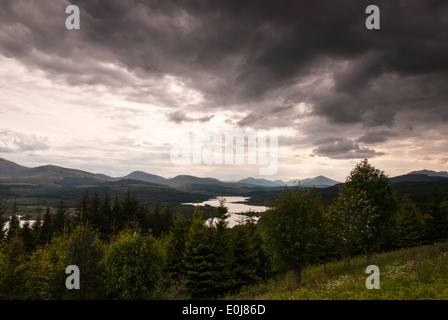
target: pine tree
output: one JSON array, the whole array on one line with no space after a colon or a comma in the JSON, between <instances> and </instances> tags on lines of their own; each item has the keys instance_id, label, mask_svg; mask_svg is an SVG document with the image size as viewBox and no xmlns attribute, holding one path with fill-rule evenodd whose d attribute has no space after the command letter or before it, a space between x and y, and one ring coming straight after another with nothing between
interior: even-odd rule
<instances>
[{"instance_id":1,"label":"pine tree","mask_svg":"<svg viewBox=\"0 0 448 320\"><path fill-rule=\"evenodd\" d=\"M68 218L68 209L65 208L65 204L63 200L61 199L58 207L56 210L53 221L54 225L54 228L55 232L61 232L66 227Z\"/></svg>"},{"instance_id":2,"label":"pine tree","mask_svg":"<svg viewBox=\"0 0 448 320\"><path fill-rule=\"evenodd\" d=\"M185 250L183 260L187 281L186 285L190 294L193 299L199 299L214 298L214 277L213 279L214 268L213 263L215 256L212 233L212 229L205 226L204 222L202 218L202 213L197 205L194 212L191 226L189 230L188 239L185 246Z\"/></svg>"},{"instance_id":3,"label":"pine tree","mask_svg":"<svg viewBox=\"0 0 448 320\"><path fill-rule=\"evenodd\" d=\"M166 253L166 260L165 273L172 279L177 280L183 276L185 269L183 262L183 257L188 236L189 228L190 226L187 220L184 219L183 216L180 216L175 219L173 227L169 234L164 238L164 245Z\"/></svg>"},{"instance_id":4,"label":"pine tree","mask_svg":"<svg viewBox=\"0 0 448 320\"><path fill-rule=\"evenodd\" d=\"M101 200L98 192L96 191L95 191L93 196L89 203L88 212L86 215L86 219L90 224L96 228L98 228L101 224L102 220L100 214L100 204Z\"/></svg>"},{"instance_id":5,"label":"pine tree","mask_svg":"<svg viewBox=\"0 0 448 320\"><path fill-rule=\"evenodd\" d=\"M326 263L334 259L337 256L335 244L332 234L332 228L329 213L322 208L321 210L318 210L315 216L315 222L313 223L316 233L316 240L314 243L314 257L311 261L319 264L323 264L324 270L326 273Z\"/></svg>"},{"instance_id":6,"label":"pine tree","mask_svg":"<svg viewBox=\"0 0 448 320\"><path fill-rule=\"evenodd\" d=\"M398 212L396 216L396 223L394 235L395 240L398 247L403 248L407 248L415 246L421 244L424 234L424 226L425 228L423 217L421 213L418 209L415 204L410 198L406 196L402 200Z\"/></svg>"},{"instance_id":7,"label":"pine tree","mask_svg":"<svg viewBox=\"0 0 448 320\"><path fill-rule=\"evenodd\" d=\"M122 229L124 225L124 221L122 205L118 195L116 195L114 201L114 203L112 209L112 216L111 220L110 225L111 230L110 231L112 236L114 236L118 234Z\"/></svg>"},{"instance_id":8,"label":"pine tree","mask_svg":"<svg viewBox=\"0 0 448 320\"><path fill-rule=\"evenodd\" d=\"M28 253L32 252L35 249L36 245L36 235L31 228L28 221L26 222L25 222L19 233L23 240L25 252Z\"/></svg>"},{"instance_id":9,"label":"pine tree","mask_svg":"<svg viewBox=\"0 0 448 320\"><path fill-rule=\"evenodd\" d=\"M64 299L88 300L97 299L105 299L106 293L104 283L105 280L103 274L104 269L102 261L104 254L104 248L97 232L87 223L85 224L80 224L70 234L68 244L68 249L66 259L66 265L75 265L79 268L81 273L79 290L66 290L62 297Z\"/></svg>"},{"instance_id":10,"label":"pine tree","mask_svg":"<svg viewBox=\"0 0 448 320\"><path fill-rule=\"evenodd\" d=\"M173 211L172 211L170 206L168 205L166 205L165 209L162 215L162 234L168 233L171 228L172 227L174 222Z\"/></svg>"},{"instance_id":11,"label":"pine tree","mask_svg":"<svg viewBox=\"0 0 448 320\"><path fill-rule=\"evenodd\" d=\"M125 197L121 203L121 210L120 214L122 219L123 219L123 226L126 226L130 224L141 223L141 220L139 216L140 210L140 205L138 200L135 195L136 194L131 195L130 189L128 189Z\"/></svg>"},{"instance_id":12,"label":"pine tree","mask_svg":"<svg viewBox=\"0 0 448 320\"><path fill-rule=\"evenodd\" d=\"M161 212L160 207L158 203L156 203L153 210L152 211L149 216L149 226L154 236L159 237L161 236L163 229L163 223L162 219L163 219Z\"/></svg>"},{"instance_id":13,"label":"pine tree","mask_svg":"<svg viewBox=\"0 0 448 320\"><path fill-rule=\"evenodd\" d=\"M112 211L111 199L109 195L107 193L101 201L99 211L99 215L101 218L101 220L99 228L100 233L103 238L112 233L113 214Z\"/></svg>"},{"instance_id":14,"label":"pine tree","mask_svg":"<svg viewBox=\"0 0 448 320\"><path fill-rule=\"evenodd\" d=\"M50 262L50 251L47 246L42 246L35 249L30 255L29 259L26 263L25 274L26 283L25 284L27 290L25 299L30 300L50 300L52 297L49 290L50 280L51 275L55 270Z\"/></svg>"},{"instance_id":15,"label":"pine tree","mask_svg":"<svg viewBox=\"0 0 448 320\"><path fill-rule=\"evenodd\" d=\"M432 201L430 205L429 216L427 223L427 237L431 242L442 241L448 239L448 210L442 207L440 193L438 185L434 185L432 192Z\"/></svg>"},{"instance_id":16,"label":"pine tree","mask_svg":"<svg viewBox=\"0 0 448 320\"><path fill-rule=\"evenodd\" d=\"M228 228L228 223L227 219L229 215L227 207L225 205L225 199L221 198L219 201L219 205L217 208L216 222L212 230L214 237L214 253L213 270L214 281L213 279L214 286L212 295L217 297L226 293L235 286L234 281L234 271L231 266L233 262L231 239L230 231Z\"/></svg>"},{"instance_id":17,"label":"pine tree","mask_svg":"<svg viewBox=\"0 0 448 320\"><path fill-rule=\"evenodd\" d=\"M81 222L85 221L88 217L89 211L89 206L90 200L88 192L88 190L87 189L84 195L78 202L76 206L76 210L77 220L78 223Z\"/></svg>"},{"instance_id":18,"label":"pine tree","mask_svg":"<svg viewBox=\"0 0 448 320\"><path fill-rule=\"evenodd\" d=\"M42 224L41 214L39 210L37 217L31 227L34 232L36 239L40 231Z\"/></svg>"},{"instance_id":19,"label":"pine tree","mask_svg":"<svg viewBox=\"0 0 448 320\"><path fill-rule=\"evenodd\" d=\"M52 239L54 231L53 218L51 213L51 209L49 204L47 204L46 211L44 215L42 225L39 232L37 240L38 244L43 244L47 243Z\"/></svg>"},{"instance_id":20,"label":"pine tree","mask_svg":"<svg viewBox=\"0 0 448 320\"><path fill-rule=\"evenodd\" d=\"M0 200L0 244L3 239L4 239L5 235L5 231L4 229L7 219L5 216L5 215L7 211L7 204L5 200L1 199Z\"/></svg>"},{"instance_id":21,"label":"pine tree","mask_svg":"<svg viewBox=\"0 0 448 320\"><path fill-rule=\"evenodd\" d=\"M261 279L257 273L257 267L261 264L259 253L256 247L256 243L254 241L253 229L251 223L235 225L232 229L233 259L231 269L233 270L234 278L234 285L233 289L237 289L243 286L253 284Z\"/></svg>"},{"instance_id":22,"label":"pine tree","mask_svg":"<svg viewBox=\"0 0 448 320\"><path fill-rule=\"evenodd\" d=\"M19 234L20 230L20 221L18 215L18 207L16 201L14 201L12 212L9 222L9 226L6 239L8 241Z\"/></svg>"},{"instance_id":23,"label":"pine tree","mask_svg":"<svg viewBox=\"0 0 448 320\"><path fill-rule=\"evenodd\" d=\"M25 284L26 280L25 276L26 254L22 238L18 233L10 234L10 237L0 252L0 299L19 300L24 299L26 294L26 288Z\"/></svg>"},{"instance_id":24,"label":"pine tree","mask_svg":"<svg viewBox=\"0 0 448 320\"><path fill-rule=\"evenodd\" d=\"M149 227L151 230L153 235L160 238L164 234L168 233L173 224L173 215L171 210L169 206L166 206L162 213L162 211L159 204L157 202L148 217L149 219Z\"/></svg>"}]
</instances>

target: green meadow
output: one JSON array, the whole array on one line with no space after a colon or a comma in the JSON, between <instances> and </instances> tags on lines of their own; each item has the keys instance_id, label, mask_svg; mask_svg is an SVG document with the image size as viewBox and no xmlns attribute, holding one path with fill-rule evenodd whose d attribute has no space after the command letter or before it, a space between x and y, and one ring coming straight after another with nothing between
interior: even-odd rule
<instances>
[{"instance_id":1,"label":"green meadow","mask_svg":"<svg viewBox=\"0 0 448 320\"><path fill-rule=\"evenodd\" d=\"M288 272L266 282L257 285L246 287L237 295L227 296L228 299L296 300L368 300L372 299L379 300L448 300L448 242L434 244L378 254L373 256L368 262L364 256L358 256L351 260L349 264L342 261L335 261L322 265L305 267L303 271L302 285L295 285L293 272ZM379 267L380 275L380 289L367 289L365 283L370 274L365 272L367 265L375 265Z\"/></svg>"}]
</instances>

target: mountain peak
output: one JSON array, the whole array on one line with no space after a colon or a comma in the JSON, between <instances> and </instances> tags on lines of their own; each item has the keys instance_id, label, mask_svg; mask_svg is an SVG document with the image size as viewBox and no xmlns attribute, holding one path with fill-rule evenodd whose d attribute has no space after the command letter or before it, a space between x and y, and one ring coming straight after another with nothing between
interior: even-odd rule
<instances>
[{"instance_id":1,"label":"mountain peak","mask_svg":"<svg viewBox=\"0 0 448 320\"><path fill-rule=\"evenodd\" d=\"M167 181L168 180L163 177L156 175L147 173L143 171L133 171L133 172L123 178L128 179L137 180L151 183L164 184L168 183L167 182Z\"/></svg>"}]
</instances>

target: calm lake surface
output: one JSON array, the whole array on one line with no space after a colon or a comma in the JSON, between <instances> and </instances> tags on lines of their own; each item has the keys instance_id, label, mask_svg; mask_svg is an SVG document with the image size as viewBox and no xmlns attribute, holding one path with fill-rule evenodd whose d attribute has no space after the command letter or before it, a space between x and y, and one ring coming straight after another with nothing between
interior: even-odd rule
<instances>
[{"instance_id":1,"label":"calm lake surface","mask_svg":"<svg viewBox=\"0 0 448 320\"><path fill-rule=\"evenodd\" d=\"M32 226L35 221L36 220L20 220L25 216L19 215L17 215L20 221L20 227L22 228L24 224L28 222L30 227ZM8 217L8 221L6 221L3 229L6 231L9 229L9 218L11 217Z\"/></svg>"},{"instance_id":2,"label":"calm lake surface","mask_svg":"<svg viewBox=\"0 0 448 320\"><path fill-rule=\"evenodd\" d=\"M247 218L248 217L239 213L246 213L250 211L255 212L264 212L267 208L264 206L260 206L248 205L240 202L248 201L249 197L244 197L231 196L227 197L219 197L215 198L199 203L182 203L185 205L195 205L203 206L207 205L215 207L219 207L219 198L225 198L225 205L228 209L229 215L228 222L228 226L232 227L240 223L244 223ZM214 219L208 219L209 223L214 221ZM255 220L258 220L258 217L254 217Z\"/></svg>"}]
</instances>

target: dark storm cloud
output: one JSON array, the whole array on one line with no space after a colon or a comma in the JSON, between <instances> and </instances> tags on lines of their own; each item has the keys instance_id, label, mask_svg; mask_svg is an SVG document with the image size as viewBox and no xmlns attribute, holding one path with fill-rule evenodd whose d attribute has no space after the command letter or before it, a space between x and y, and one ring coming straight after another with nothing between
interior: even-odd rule
<instances>
[{"instance_id":1,"label":"dark storm cloud","mask_svg":"<svg viewBox=\"0 0 448 320\"><path fill-rule=\"evenodd\" d=\"M397 124L397 115L406 114L410 126L422 122L429 126L448 120L447 96L448 90L448 2L432 0L392 1L374 1L381 11L381 29L370 31L365 28L365 9L372 1L356 0L273 1L269 0L202 0L197 1L89 0L58 1L4 0L0 3L0 53L21 61L31 69L36 68L46 71L51 79L65 81L72 85L106 85L112 88L131 87L126 93L132 101L158 103L172 110L166 113L169 120L178 123L193 120L187 115L193 111L208 114L221 110L245 111L245 116L234 122L243 127L258 124L291 126L302 114L289 112L290 104L279 105L271 102L279 98L297 103L304 101L314 106L310 115L321 118L324 123L341 129L339 136L343 135L346 128L360 124L364 130L355 137L345 137L325 145L316 145L315 154L328 156L381 154L357 144L379 142L398 137L381 135L374 128L384 126L393 129ZM158 85L167 75L175 77L203 96L201 105L187 105L185 112L177 111L183 102L170 96ZM79 6L81 13L81 30L65 30L65 7L72 3ZM297 83L320 76L322 71L330 76L331 84L296 88ZM120 66L120 70L108 68L108 63Z\"/></svg>"},{"instance_id":2,"label":"dark storm cloud","mask_svg":"<svg viewBox=\"0 0 448 320\"><path fill-rule=\"evenodd\" d=\"M344 138L325 138L316 140L317 147L313 151L315 155L322 156L330 158L339 159L353 159L372 158L380 155L384 155L385 153L380 152L361 146L350 139Z\"/></svg>"}]
</instances>

